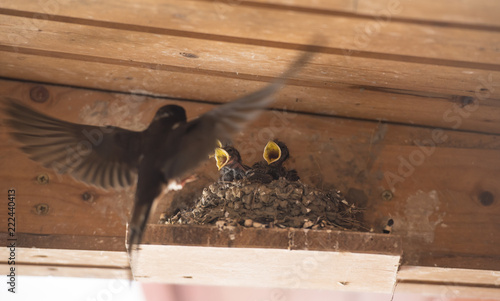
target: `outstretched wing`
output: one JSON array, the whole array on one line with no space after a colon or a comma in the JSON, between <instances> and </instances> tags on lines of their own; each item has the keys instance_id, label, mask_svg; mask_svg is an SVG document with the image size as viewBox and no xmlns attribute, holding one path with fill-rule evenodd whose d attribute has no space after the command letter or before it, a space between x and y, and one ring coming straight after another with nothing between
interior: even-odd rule
<instances>
[{"instance_id":1,"label":"outstretched wing","mask_svg":"<svg viewBox=\"0 0 500 301\"><path fill-rule=\"evenodd\" d=\"M104 127L84 125L68 122L47 116L19 103L12 99L4 99L4 110L7 116L5 123L9 126L11 136L22 144L21 150L28 154L30 158L60 173L66 173L81 181L103 188L118 188L132 185L136 174L139 160L142 135L141 132L135 132L112 126Z\"/></svg>"},{"instance_id":2,"label":"outstretched wing","mask_svg":"<svg viewBox=\"0 0 500 301\"><path fill-rule=\"evenodd\" d=\"M234 134L242 130L247 123L255 119L260 114L262 109L264 109L273 102L275 93L285 84L286 80L292 76L304 66L309 61L313 54L312 50L317 47L311 47L305 52L284 72L282 76L269 85L262 89L231 102L220 106L208 112L201 117L214 123L217 136L220 140L228 139Z\"/></svg>"},{"instance_id":3,"label":"outstretched wing","mask_svg":"<svg viewBox=\"0 0 500 301\"><path fill-rule=\"evenodd\" d=\"M165 156L167 160L161 160L165 164L161 168L165 179L170 179L180 176L186 172L195 168L213 152L216 145L216 139L224 140L229 139L236 133L242 130L246 124L253 120L274 100L273 96L285 83L287 79L297 72L302 66L306 64L313 55L312 49L316 47L308 47L308 52L304 52L281 77L274 82L262 89L229 103L219 106L196 119L184 125L184 128L176 132L180 134L171 136L172 141L178 141L178 150L173 150L172 143L166 143L165 152Z\"/></svg>"}]
</instances>

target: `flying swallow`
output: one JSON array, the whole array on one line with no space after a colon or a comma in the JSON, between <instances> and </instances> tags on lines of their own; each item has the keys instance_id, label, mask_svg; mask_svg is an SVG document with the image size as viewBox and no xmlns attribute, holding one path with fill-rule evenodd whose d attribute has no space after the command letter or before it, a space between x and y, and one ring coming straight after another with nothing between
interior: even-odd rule
<instances>
[{"instance_id":1,"label":"flying swallow","mask_svg":"<svg viewBox=\"0 0 500 301\"><path fill-rule=\"evenodd\" d=\"M127 187L137 183L134 204L129 224L127 248L130 256L133 245L139 244L154 201L162 191L177 190L183 187L185 177L211 154L216 146L216 139L228 139L240 131L273 101L273 95L284 85L285 81L302 67L311 58L314 47L310 46L306 50L281 77L262 89L231 102L223 104L191 121L187 121L184 108L176 105L167 105L160 108L147 128L142 133L112 126L102 127L72 123L54 118L38 112L11 99L4 99L7 122L11 136L22 144L21 150L28 154L30 158L41 163L46 167L55 169L58 173L66 173L83 182L103 188L112 188Z\"/></svg>"}]
</instances>

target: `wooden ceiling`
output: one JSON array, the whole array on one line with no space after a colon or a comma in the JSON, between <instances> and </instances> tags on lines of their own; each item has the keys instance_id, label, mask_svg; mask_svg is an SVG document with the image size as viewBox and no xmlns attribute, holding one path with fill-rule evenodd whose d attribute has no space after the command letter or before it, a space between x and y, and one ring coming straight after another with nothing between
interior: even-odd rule
<instances>
[{"instance_id":1,"label":"wooden ceiling","mask_svg":"<svg viewBox=\"0 0 500 301\"><path fill-rule=\"evenodd\" d=\"M185 106L190 117L195 117L217 104L229 101L261 87L282 73L299 53L301 46L314 42L323 47L308 65L280 91L272 108L250 128L235 139L235 145L245 150L244 159L254 161L270 136L286 141L293 155L289 164L297 169L304 182L325 188L338 188L365 209L367 227L381 233L390 218L394 222L392 233L403 236L403 263L409 265L500 270L500 50L500 5L495 0L349 1L262 0L246 1L117 1L37 1L19 0L0 3L0 94L18 99L47 114L75 122L117 125L134 129L144 128L158 107L171 102ZM127 210L117 209L129 201L133 192L114 193L87 187L66 177L42 187L35 181L40 172L59 179L56 175L32 162L19 152L1 127L0 188L16 186L28 202L18 208L20 216L19 231L30 234L123 236ZM36 104L30 98L30 90L41 85L48 91L48 101ZM47 215L37 215L33 208L39 203L48 203L52 209ZM205 165L206 182L216 178L212 161ZM97 197L94 204L82 202L82 194L89 191Z\"/></svg>"}]
</instances>

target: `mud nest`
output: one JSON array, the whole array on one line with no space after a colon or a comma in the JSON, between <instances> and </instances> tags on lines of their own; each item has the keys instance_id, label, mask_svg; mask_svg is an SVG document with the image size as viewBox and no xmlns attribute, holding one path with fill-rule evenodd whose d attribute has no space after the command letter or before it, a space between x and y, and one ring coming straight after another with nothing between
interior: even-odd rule
<instances>
[{"instance_id":1,"label":"mud nest","mask_svg":"<svg viewBox=\"0 0 500 301\"><path fill-rule=\"evenodd\" d=\"M252 182L246 179L230 182L218 181L203 189L202 196L197 201L194 208L180 211L172 217L162 216L160 222L165 224L216 225L220 227L235 226L241 226L259 228L284 228L288 227L314 229L343 229L358 230L361 226L358 220L361 212L354 204L350 204L339 191L325 191L313 188L298 181L290 181L283 178L267 183Z\"/></svg>"}]
</instances>

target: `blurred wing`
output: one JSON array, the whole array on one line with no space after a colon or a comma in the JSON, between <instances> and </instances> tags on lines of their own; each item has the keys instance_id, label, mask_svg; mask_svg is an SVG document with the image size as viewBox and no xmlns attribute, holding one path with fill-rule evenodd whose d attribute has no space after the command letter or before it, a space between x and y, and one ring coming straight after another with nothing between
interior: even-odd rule
<instances>
[{"instance_id":1,"label":"blurred wing","mask_svg":"<svg viewBox=\"0 0 500 301\"><path fill-rule=\"evenodd\" d=\"M266 87L262 89L231 102L220 106L201 116L200 118L204 118L212 121L215 125L216 137L220 139L228 139L234 134L242 130L247 123L257 118L260 113L264 109L274 101L274 94L285 84L286 80L295 74L299 70L309 61L313 54L311 51L313 47L309 47L308 52L304 52L284 73L282 76Z\"/></svg>"},{"instance_id":2,"label":"blurred wing","mask_svg":"<svg viewBox=\"0 0 500 301\"><path fill-rule=\"evenodd\" d=\"M166 180L181 176L188 171L195 168L206 159L209 154L214 152L216 145L216 139L230 139L232 135L242 130L246 124L258 117L262 110L266 108L274 100L273 96L284 84L287 78L291 77L295 73L310 59L313 54L312 52L304 52L283 75L273 83L262 89L229 103L223 104L204 114L197 119L191 121L178 131L179 135L172 137L172 141L176 141L177 151L169 155L161 168ZM173 151L171 147L174 143L168 143L168 151Z\"/></svg>"},{"instance_id":3,"label":"blurred wing","mask_svg":"<svg viewBox=\"0 0 500 301\"><path fill-rule=\"evenodd\" d=\"M30 158L60 173L66 173L81 181L103 188L118 188L132 185L137 168L140 153L141 133L127 130L116 127L102 127L76 124L50 117L35 111L11 99L6 99L4 111L7 115L6 123L10 128L10 135L22 144L21 150L28 154Z\"/></svg>"}]
</instances>

